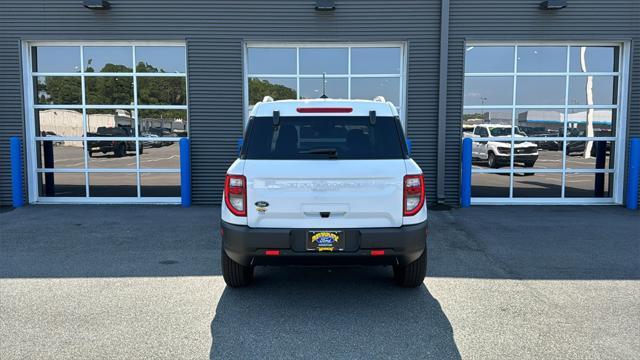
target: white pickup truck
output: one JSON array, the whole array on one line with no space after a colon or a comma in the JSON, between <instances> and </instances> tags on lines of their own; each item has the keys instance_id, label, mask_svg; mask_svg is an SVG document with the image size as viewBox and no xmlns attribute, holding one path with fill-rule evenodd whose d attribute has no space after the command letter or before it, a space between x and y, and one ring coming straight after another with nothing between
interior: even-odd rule
<instances>
[{"instance_id":1,"label":"white pickup truck","mask_svg":"<svg viewBox=\"0 0 640 360\"><path fill-rule=\"evenodd\" d=\"M492 168L496 168L510 165L511 143L509 140L512 129L510 125L490 124L481 124L474 127L472 133L466 136L475 138L472 147L472 157L476 160L486 161L488 166ZM525 137L516 126L514 129L514 163L521 163L526 167L533 167L538 158L538 147L535 143L516 139ZM492 140L486 141L482 141L483 138L491 138ZM500 140L505 137L505 142Z\"/></svg>"},{"instance_id":2,"label":"white pickup truck","mask_svg":"<svg viewBox=\"0 0 640 360\"><path fill-rule=\"evenodd\" d=\"M402 127L395 107L390 102L320 99L306 100L267 101L256 104L251 113L239 158L227 170L221 215L222 257L223 278L230 287L247 286L252 281L254 265L372 264L393 266L395 280L399 285L414 287L423 284L426 268L427 213L423 175L419 167L409 156Z\"/></svg>"}]
</instances>

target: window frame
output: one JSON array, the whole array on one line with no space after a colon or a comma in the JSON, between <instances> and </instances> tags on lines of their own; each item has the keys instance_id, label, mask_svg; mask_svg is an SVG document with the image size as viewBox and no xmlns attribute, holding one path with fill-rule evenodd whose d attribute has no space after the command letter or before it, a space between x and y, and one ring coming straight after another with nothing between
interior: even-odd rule
<instances>
[{"instance_id":1,"label":"window frame","mask_svg":"<svg viewBox=\"0 0 640 360\"><path fill-rule=\"evenodd\" d=\"M511 110L512 135L506 140L511 142L510 166L500 169L472 169L472 174L509 174L509 196L502 198L474 198L472 193L471 203L479 205L532 204L621 204L623 193L626 138L627 104L629 85L630 53L630 43L625 41L500 41L467 40L463 45L466 60L466 48L476 46L505 46L514 47L513 72L463 72L463 78L472 77L495 76L511 77L513 81L513 98L510 105L466 105L462 104L462 113L467 110ZM562 169L514 168L514 144L516 140L513 129L517 124L517 109L551 109L563 109L564 113L564 136L552 138L563 143ZM569 105L569 87L570 79L580 76L600 76L602 75L617 77L617 102L611 105ZM565 78L565 100L564 105L517 104L517 77L553 76ZM615 157L612 162L614 168L600 169L568 169L565 155L567 144L572 141L614 141ZM615 136L603 137L567 137L568 115L572 109L610 109L616 111ZM526 47L535 46L561 46L567 48L564 72L517 72L518 46ZM571 47L589 47L598 46L617 47L619 52L618 61L618 71L604 72L599 71L586 73L571 71ZM537 198L514 197L514 173L561 173L561 196L552 198L541 197ZM566 181L567 174L584 173L594 174L598 173L613 174L612 190L607 198L587 198L565 197ZM526 141L538 141L551 140L546 137L527 136ZM488 137L481 140L472 139L472 141L506 141L505 138Z\"/></svg>"},{"instance_id":2,"label":"window frame","mask_svg":"<svg viewBox=\"0 0 640 360\"><path fill-rule=\"evenodd\" d=\"M337 78L347 79L348 89L347 88L348 97L351 98L351 79L356 78L399 78L399 104L394 104L398 110L403 129L406 134L407 64L407 43L402 41L392 42L286 42L261 41L245 41L243 45L243 122L245 130L249 120L249 115L251 108L249 101L249 96L248 79L253 77L274 78L294 78L296 81L296 86L297 98L300 99L300 79L309 78L322 78L321 75L300 74L300 48L348 48L348 53L347 74L327 74L326 79ZM351 74L351 48L400 48L400 69L399 73L393 74ZM296 48L296 74L253 74L249 72L248 65L248 49L257 47L262 48Z\"/></svg>"},{"instance_id":3,"label":"window frame","mask_svg":"<svg viewBox=\"0 0 640 360\"><path fill-rule=\"evenodd\" d=\"M180 173L180 168L141 168L139 153L141 143L150 139L139 134L139 126L138 111L150 109L155 110L184 110L187 122L186 126L188 137L190 136L188 64L187 45L185 41L99 41L24 40L22 46L23 88L25 120L25 132L28 175L27 174L29 203L164 203L175 204L180 202L180 197L142 197L142 183L141 174L146 173ZM55 104L35 104L33 79L39 76L68 76L81 78L82 104L71 105ZM137 82L138 77L180 77L185 79L185 91L186 97L184 105L139 105ZM86 150L88 141L102 141L104 140L127 141L136 141L136 163L134 168L91 168ZM97 105L87 104L85 79L88 77L131 77L133 81L133 100L131 105ZM148 46L175 47L185 48L185 72L160 73L136 72L136 48ZM87 140L88 122L88 109L113 110L122 109L130 112L135 124L135 137L92 137ZM37 167L38 148L37 144L42 141L83 141L84 166L71 169L50 169ZM35 112L41 109L52 109L77 110L82 113L83 136L41 136L36 134ZM80 48L80 72L34 72L32 65L32 48L39 46L72 46ZM133 64L131 72L86 72L84 66L84 47L96 47L122 46L131 47ZM136 173L136 197L90 197L90 173ZM85 177L85 197L46 197L39 194L39 178L41 173L83 173ZM178 143L182 137L163 137L161 141Z\"/></svg>"}]
</instances>

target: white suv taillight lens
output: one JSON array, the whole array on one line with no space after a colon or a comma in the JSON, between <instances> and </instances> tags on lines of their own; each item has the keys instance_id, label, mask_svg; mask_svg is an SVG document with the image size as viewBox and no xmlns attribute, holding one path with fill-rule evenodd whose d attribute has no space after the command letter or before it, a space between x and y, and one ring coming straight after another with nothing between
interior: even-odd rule
<instances>
[{"instance_id":1,"label":"white suv taillight lens","mask_svg":"<svg viewBox=\"0 0 640 360\"><path fill-rule=\"evenodd\" d=\"M418 213L424 205L425 195L424 182L423 175L406 175L404 178L403 190L404 196L403 210L404 216L412 216Z\"/></svg>"},{"instance_id":2,"label":"white suv taillight lens","mask_svg":"<svg viewBox=\"0 0 640 360\"><path fill-rule=\"evenodd\" d=\"M224 191L225 195L225 203L230 212L236 216L246 216L246 178L241 175L228 175L227 173L225 181L225 187Z\"/></svg>"}]
</instances>

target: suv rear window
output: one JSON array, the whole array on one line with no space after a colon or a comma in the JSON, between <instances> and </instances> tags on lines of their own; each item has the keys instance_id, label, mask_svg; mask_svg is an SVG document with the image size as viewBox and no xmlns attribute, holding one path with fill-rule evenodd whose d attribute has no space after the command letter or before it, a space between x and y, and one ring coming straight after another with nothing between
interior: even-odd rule
<instances>
[{"instance_id":1,"label":"suv rear window","mask_svg":"<svg viewBox=\"0 0 640 360\"><path fill-rule=\"evenodd\" d=\"M252 119L249 125L247 136L241 157L248 159L282 159L286 160L303 159L402 159L407 157L404 139L399 121L393 117L377 117L375 124L371 124L369 117L340 116L322 117L281 117L277 126L273 122L272 117L257 117Z\"/></svg>"}]
</instances>

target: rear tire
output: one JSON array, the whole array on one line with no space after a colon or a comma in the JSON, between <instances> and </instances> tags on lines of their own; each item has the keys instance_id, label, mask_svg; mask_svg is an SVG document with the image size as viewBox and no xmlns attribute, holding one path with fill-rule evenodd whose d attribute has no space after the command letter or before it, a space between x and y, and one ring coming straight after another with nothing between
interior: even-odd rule
<instances>
[{"instance_id":1,"label":"rear tire","mask_svg":"<svg viewBox=\"0 0 640 360\"><path fill-rule=\"evenodd\" d=\"M423 284L426 273L426 248L421 256L413 262L406 265L394 265L393 268L395 283L404 287L416 287Z\"/></svg>"},{"instance_id":2,"label":"rear tire","mask_svg":"<svg viewBox=\"0 0 640 360\"><path fill-rule=\"evenodd\" d=\"M253 278L253 266L244 266L236 262L229 257L224 249L221 249L221 258L222 266L223 278L226 284L231 287L243 287L247 286L252 282Z\"/></svg>"}]
</instances>

